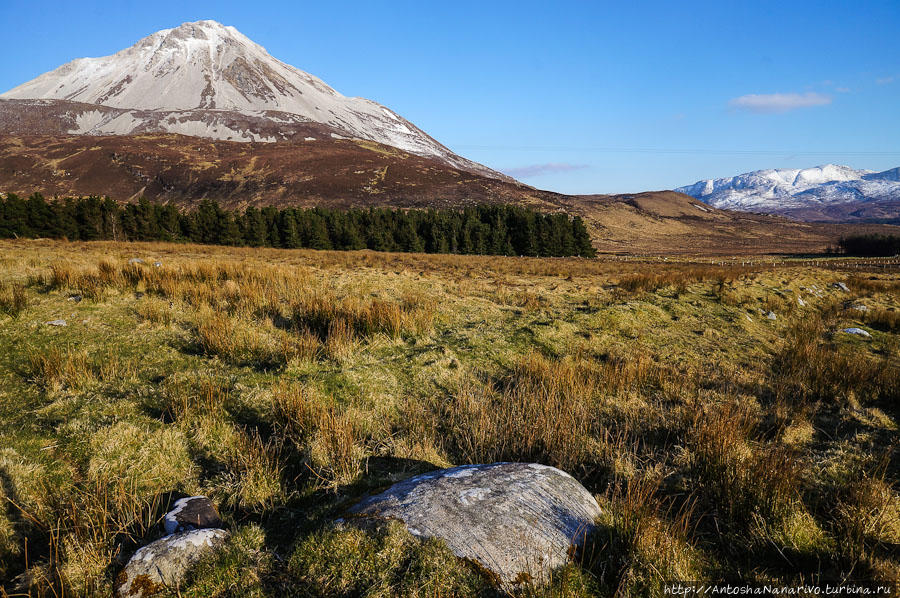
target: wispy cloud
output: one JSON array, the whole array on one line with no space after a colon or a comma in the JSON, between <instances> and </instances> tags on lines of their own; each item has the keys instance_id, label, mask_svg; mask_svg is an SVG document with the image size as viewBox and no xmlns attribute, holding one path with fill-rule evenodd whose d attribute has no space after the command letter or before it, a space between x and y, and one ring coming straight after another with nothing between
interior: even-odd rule
<instances>
[{"instance_id":1,"label":"wispy cloud","mask_svg":"<svg viewBox=\"0 0 900 598\"><path fill-rule=\"evenodd\" d=\"M850 93L851 89L847 87L837 87L836 89L835 87L835 91L841 93Z\"/></svg>"},{"instance_id":2,"label":"wispy cloud","mask_svg":"<svg viewBox=\"0 0 900 598\"><path fill-rule=\"evenodd\" d=\"M559 163L544 163L503 169L504 174L517 178L528 178L551 174L568 172L585 169L587 165L581 164Z\"/></svg>"},{"instance_id":3,"label":"wispy cloud","mask_svg":"<svg viewBox=\"0 0 900 598\"><path fill-rule=\"evenodd\" d=\"M889 76L885 77L876 79L876 84L880 85L884 85L892 83L896 80L896 76Z\"/></svg>"},{"instance_id":4,"label":"wispy cloud","mask_svg":"<svg viewBox=\"0 0 900 598\"><path fill-rule=\"evenodd\" d=\"M830 104L832 100L830 96L815 92L800 93L749 94L730 100L729 105L737 109L758 113L781 113L797 109Z\"/></svg>"}]
</instances>

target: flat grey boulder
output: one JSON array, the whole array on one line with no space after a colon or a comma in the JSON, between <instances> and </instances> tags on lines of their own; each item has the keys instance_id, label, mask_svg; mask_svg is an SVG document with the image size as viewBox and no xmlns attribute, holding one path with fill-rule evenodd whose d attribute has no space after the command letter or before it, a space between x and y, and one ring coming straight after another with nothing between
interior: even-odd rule
<instances>
[{"instance_id":1,"label":"flat grey boulder","mask_svg":"<svg viewBox=\"0 0 900 598\"><path fill-rule=\"evenodd\" d=\"M777 315L774 312L770 311L766 314L766 318L770 320L775 320L777 319Z\"/></svg>"},{"instance_id":2,"label":"flat grey boulder","mask_svg":"<svg viewBox=\"0 0 900 598\"><path fill-rule=\"evenodd\" d=\"M497 463L485 465L470 465L441 470L418 476L396 484L383 493L363 500L348 511L347 520L355 522L396 519L402 521L414 536L444 540L452 552L460 558L472 560L494 575L498 584L508 589L526 581L545 582L552 570L566 564L573 553L583 545L601 511L594 497L577 481L565 472L545 465L518 463Z\"/></svg>"},{"instance_id":3,"label":"flat grey boulder","mask_svg":"<svg viewBox=\"0 0 900 598\"><path fill-rule=\"evenodd\" d=\"M143 259L139 258L130 258L128 261L129 264L143 264L145 263Z\"/></svg>"},{"instance_id":4,"label":"flat grey boulder","mask_svg":"<svg viewBox=\"0 0 900 598\"><path fill-rule=\"evenodd\" d=\"M191 566L204 556L221 547L228 536L228 532L220 529L203 529L182 532L166 536L139 549L131 558L116 580L116 595L120 598L139 598L152 595L167 589L174 590L180 586Z\"/></svg>"},{"instance_id":5,"label":"flat grey boulder","mask_svg":"<svg viewBox=\"0 0 900 598\"><path fill-rule=\"evenodd\" d=\"M59 327L63 327L67 326L67 324L66 320L58 319L57 320L53 320L49 321L46 322L47 325Z\"/></svg>"},{"instance_id":6,"label":"flat grey boulder","mask_svg":"<svg viewBox=\"0 0 900 598\"><path fill-rule=\"evenodd\" d=\"M205 496L194 496L180 499L175 502L172 510L164 516L164 528L167 535L183 531L212 528L221 528L223 524L215 505Z\"/></svg>"},{"instance_id":7,"label":"flat grey boulder","mask_svg":"<svg viewBox=\"0 0 900 598\"><path fill-rule=\"evenodd\" d=\"M850 328L846 328L841 330L841 332L848 334L861 336L866 338L871 337L870 333L863 329L856 327L852 327Z\"/></svg>"},{"instance_id":8,"label":"flat grey boulder","mask_svg":"<svg viewBox=\"0 0 900 598\"><path fill-rule=\"evenodd\" d=\"M836 289L846 292L849 292L849 289L844 282L836 282L831 284L831 286Z\"/></svg>"}]
</instances>

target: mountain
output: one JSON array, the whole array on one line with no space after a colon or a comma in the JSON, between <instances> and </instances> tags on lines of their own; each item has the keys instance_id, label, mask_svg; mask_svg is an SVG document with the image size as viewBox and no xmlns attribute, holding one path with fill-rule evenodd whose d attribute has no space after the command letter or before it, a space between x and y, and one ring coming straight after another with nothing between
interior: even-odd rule
<instances>
[{"instance_id":1,"label":"mountain","mask_svg":"<svg viewBox=\"0 0 900 598\"><path fill-rule=\"evenodd\" d=\"M781 217L715 209L685 194L669 191L622 195L568 196L457 169L435 158L419 156L367 140L317 136L314 141L281 141L269 143L248 143L170 134L99 136L73 135L21 136L0 135L0 190L26 196L38 190L48 197L102 194L124 202L141 197L189 208L204 198L213 198L226 208L239 209L249 206L444 208L457 208L478 203L516 204L547 212L563 211L583 216L596 247L601 251L638 254L744 255L817 252L836 244L839 237L856 232L897 232L897 227L796 222Z\"/></svg>"},{"instance_id":2,"label":"mountain","mask_svg":"<svg viewBox=\"0 0 900 598\"><path fill-rule=\"evenodd\" d=\"M390 109L365 99L345 97L315 77L279 61L234 29L207 20L158 32L109 57L78 59L0 95L0 192L24 195L39 191L48 197L107 195L121 202L141 197L188 208L208 197L233 210L251 206L454 208L486 203L517 204L548 212L565 211L583 216L598 249L630 253L744 254L817 251L834 244L844 231L841 227L796 223L783 218L715 209L681 193L663 192L607 196L570 196L536 189L456 155ZM887 184L898 179L896 173L882 173Z\"/></svg>"},{"instance_id":3,"label":"mountain","mask_svg":"<svg viewBox=\"0 0 900 598\"><path fill-rule=\"evenodd\" d=\"M224 140L270 142L309 137L308 125L317 125L316 134L363 139L389 145L413 154L436 158L456 168L507 180L506 176L457 155L392 110L365 98L345 97L318 78L278 60L234 28L207 20L162 30L111 56L77 59L0 95L0 105L0 132L11 134L53 134L122 135L153 132L183 134Z\"/></svg>"},{"instance_id":4,"label":"mountain","mask_svg":"<svg viewBox=\"0 0 900 598\"><path fill-rule=\"evenodd\" d=\"M880 172L853 169L849 167L830 164L806 169L774 169L755 171L728 178L704 180L675 190L689 195L717 208L785 215L800 220L887 220L900 218L900 167Z\"/></svg>"}]
</instances>

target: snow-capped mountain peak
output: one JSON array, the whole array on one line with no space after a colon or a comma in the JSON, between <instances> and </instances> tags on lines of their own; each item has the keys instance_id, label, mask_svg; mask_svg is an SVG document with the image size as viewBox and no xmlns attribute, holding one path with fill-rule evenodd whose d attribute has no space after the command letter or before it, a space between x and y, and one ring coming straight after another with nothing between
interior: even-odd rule
<instances>
[{"instance_id":1,"label":"snow-capped mountain peak","mask_svg":"<svg viewBox=\"0 0 900 598\"><path fill-rule=\"evenodd\" d=\"M857 169L841 165L828 164L804 169L770 169L751 172L732 177L704 180L676 189L717 208L770 213L789 213L834 207L842 204L874 202L892 202L900 200L900 167L881 172Z\"/></svg>"},{"instance_id":2,"label":"snow-capped mountain peak","mask_svg":"<svg viewBox=\"0 0 900 598\"><path fill-rule=\"evenodd\" d=\"M324 107L316 104L342 97L319 79L274 59L261 47L236 30L214 21L205 20L159 31L110 56L95 58L80 58L3 94L7 98L46 98L98 104L117 108L168 109L276 110L306 115Z\"/></svg>"},{"instance_id":3,"label":"snow-capped mountain peak","mask_svg":"<svg viewBox=\"0 0 900 598\"><path fill-rule=\"evenodd\" d=\"M210 20L203 20L152 33L130 47L106 57L77 59L0 95L0 99L65 101L113 108L71 118L75 125L69 133L92 134L126 134L150 131L176 132L216 138L250 141L279 141L277 133L266 137L233 129L234 118L217 117L213 110L292 124L300 122L317 123L331 128L336 134L384 143L415 154L440 158L453 166L500 178L509 178L456 155L408 121L386 107L364 98L343 96L320 79L272 57L267 51L232 27Z\"/></svg>"}]
</instances>

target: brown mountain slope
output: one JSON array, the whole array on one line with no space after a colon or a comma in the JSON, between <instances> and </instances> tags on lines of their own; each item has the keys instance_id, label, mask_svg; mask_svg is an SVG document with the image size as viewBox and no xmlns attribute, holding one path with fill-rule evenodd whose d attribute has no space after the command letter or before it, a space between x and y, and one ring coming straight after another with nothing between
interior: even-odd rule
<instances>
[{"instance_id":1,"label":"brown mountain slope","mask_svg":"<svg viewBox=\"0 0 900 598\"><path fill-rule=\"evenodd\" d=\"M37 190L48 196L102 194L124 202L140 197L187 207L209 197L232 209L250 205L356 207L379 206L404 207L457 207L480 203L513 203L547 211L564 210L584 216L599 250L643 254L679 253L694 254L747 254L816 252L834 244L841 235L863 230L898 231L899 227L799 223L782 218L713 209L684 194L669 191L622 195L568 196L455 169L435 159L421 157L369 141L334 138L312 125L302 141L267 143L241 143L167 134L127 136L0 136L0 191L27 195Z\"/></svg>"},{"instance_id":2,"label":"brown mountain slope","mask_svg":"<svg viewBox=\"0 0 900 598\"><path fill-rule=\"evenodd\" d=\"M213 198L229 208L240 208L248 205L309 206L325 204L337 207L383 205L405 207L462 205L469 202L524 202L549 207L555 194L537 191L519 183L499 180L455 169L438 160L407 153L393 147L365 140L333 138L326 127L309 123L304 140L295 142L255 143L221 141L171 134L150 134L131 136L0 136L0 190L27 194L36 189L49 196L103 194L125 201L142 196L155 201L171 201L181 205L192 205L204 198Z\"/></svg>"}]
</instances>

